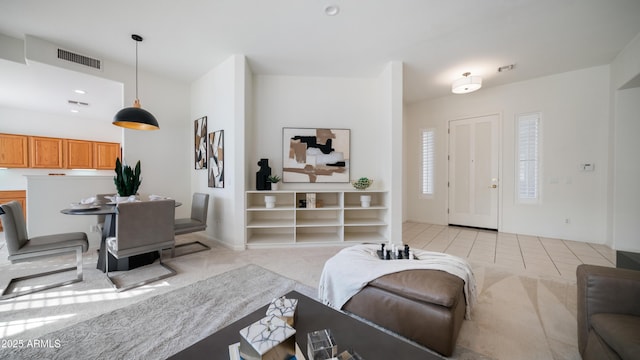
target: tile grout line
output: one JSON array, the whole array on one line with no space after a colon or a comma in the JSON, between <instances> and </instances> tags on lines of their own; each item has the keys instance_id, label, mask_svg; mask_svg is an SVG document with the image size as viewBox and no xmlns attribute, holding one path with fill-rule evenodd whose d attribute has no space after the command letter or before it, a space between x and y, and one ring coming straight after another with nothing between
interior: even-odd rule
<instances>
[{"instance_id":1,"label":"tile grout line","mask_svg":"<svg viewBox=\"0 0 640 360\"><path fill-rule=\"evenodd\" d=\"M562 276L562 275L557 266L557 265L550 254L549 253L548 249L543 245L545 244L541 241L540 237L536 236L536 238L544 250L547 255L549 259L552 263L558 274L558 275Z\"/></svg>"},{"instance_id":2,"label":"tile grout line","mask_svg":"<svg viewBox=\"0 0 640 360\"><path fill-rule=\"evenodd\" d=\"M615 267L616 264L611 262L610 260L594 247L593 246L592 244L588 243L587 243L594 251L604 258L607 262L611 264Z\"/></svg>"},{"instance_id":3,"label":"tile grout line","mask_svg":"<svg viewBox=\"0 0 640 360\"><path fill-rule=\"evenodd\" d=\"M519 234L514 234L516 235L516 239L518 243L518 248L519 248L522 261L525 271L527 269L526 262L524 258L524 254L520 243Z\"/></svg>"},{"instance_id":4,"label":"tile grout line","mask_svg":"<svg viewBox=\"0 0 640 360\"><path fill-rule=\"evenodd\" d=\"M475 236L472 243L470 248L467 254L466 258L469 259L470 255L477 240L477 238L479 234L480 233L476 231L475 234Z\"/></svg>"}]
</instances>

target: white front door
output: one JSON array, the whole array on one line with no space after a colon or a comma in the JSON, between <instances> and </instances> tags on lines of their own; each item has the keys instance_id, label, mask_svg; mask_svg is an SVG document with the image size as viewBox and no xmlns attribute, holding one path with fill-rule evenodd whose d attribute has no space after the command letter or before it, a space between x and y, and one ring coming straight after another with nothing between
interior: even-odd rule
<instances>
[{"instance_id":1,"label":"white front door","mask_svg":"<svg viewBox=\"0 0 640 360\"><path fill-rule=\"evenodd\" d=\"M499 141L499 119L498 114L467 119L450 121L449 128L449 209L448 220L449 224L494 229L498 229Z\"/></svg>"}]
</instances>

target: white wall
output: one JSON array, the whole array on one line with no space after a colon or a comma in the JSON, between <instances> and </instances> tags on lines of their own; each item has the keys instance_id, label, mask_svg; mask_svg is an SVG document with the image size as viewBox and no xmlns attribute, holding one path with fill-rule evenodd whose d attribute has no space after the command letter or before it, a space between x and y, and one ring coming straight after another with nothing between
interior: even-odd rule
<instances>
[{"instance_id":1,"label":"white wall","mask_svg":"<svg viewBox=\"0 0 640 360\"><path fill-rule=\"evenodd\" d=\"M607 236L607 194L609 110L609 66L600 66L492 88L486 88L467 95L457 95L411 104L406 107L407 121L405 136L405 148L407 159L405 174L407 187L405 219L440 224L447 224L447 156L448 150L447 125L450 120L500 113L502 136L499 227L501 231L600 243L605 243ZM517 113L542 112L541 200L539 204L528 205L516 203L515 190L516 171L514 122ZM420 173L419 131L423 128L436 128L435 196L429 200L419 196ZM579 163L595 163L595 172L579 172Z\"/></svg>"},{"instance_id":2,"label":"white wall","mask_svg":"<svg viewBox=\"0 0 640 360\"><path fill-rule=\"evenodd\" d=\"M193 120L206 116L208 121L208 132L224 130L224 188L209 188L207 170L193 170L194 156L194 141L192 135L190 146L191 188L193 192L202 192L210 194L209 212L207 234L232 248L244 248L244 239L243 204L245 181L244 147L245 143L244 127L245 121L245 77L247 73L246 61L243 56L233 56L213 69L192 84L191 89L191 120L187 124L188 128L193 132Z\"/></svg>"},{"instance_id":3,"label":"white wall","mask_svg":"<svg viewBox=\"0 0 640 360\"><path fill-rule=\"evenodd\" d=\"M273 174L282 175L282 156L283 148L282 131L283 127L311 128L337 128L350 129L350 157L351 161L350 178L355 179L366 176L374 179L374 187L379 188L387 188L385 166L381 166L380 158L386 158L390 147L390 142L380 97L378 80L374 78L345 78L274 76L257 75L254 79L254 124L253 153L248 155L251 168L249 190L255 190L255 175L259 168L256 163L262 158L267 158ZM337 188L351 188L348 183L332 184L283 183L280 189Z\"/></svg>"},{"instance_id":4,"label":"white wall","mask_svg":"<svg viewBox=\"0 0 640 360\"><path fill-rule=\"evenodd\" d=\"M160 130L148 131L123 129L123 161L133 167L137 161L141 161L142 181L139 191L142 196L153 194L169 196L185 205L176 208L176 217L188 217L190 213L191 197L191 190L189 186L189 176L193 163L189 158L189 145L192 137L191 128L188 124L190 119L189 101L189 84L175 81L146 73L140 71L140 88L139 95L142 108L152 113L159 122ZM134 84L125 84L125 106L129 107L133 104L135 93ZM132 73L132 78L136 75Z\"/></svg>"},{"instance_id":5,"label":"white wall","mask_svg":"<svg viewBox=\"0 0 640 360\"><path fill-rule=\"evenodd\" d=\"M253 86L253 118L247 140L247 161L249 165L247 172L249 190L255 189L255 175L259 168L256 163L262 158L267 158L273 174L282 175L282 160L283 152L282 127L315 128L350 128L350 178L368 177L374 179L373 189L382 189L390 191L391 214L389 236L393 239L400 239L402 203L402 63L392 62L387 65L378 78L352 78L255 75ZM348 183L329 184L325 183L282 183L280 189L353 189Z\"/></svg>"},{"instance_id":6,"label":"white wall","mask_svg":"<svg viewBox=\"0 0 640 360\"><path fill-rule=\"evenodd\" d=\"M640 123L639 119L640 109L640 88L629 89L617 91L616 97L615 152L614 201L615 205L613 223L614 248L620 250L640 252L640 188L639 184L640 174L640 161L637 156L640 152L640 143L638 139L640 132Z\"/></svg>"},{"instance_id":7,"label":"white wall","mask_svg":"<svg viewBox=\"0 0 640 360\"><path fill-rule=\"evenodd\" d=\"M611 230L610 234L613 240L613 247L620 250L640 252L640 192L638 186L638 180L640 176L640 163L637 158L640 153L640 143L637 138L640 133L640 123L638 115L640 110L640 33L616 58L612 63L611 68L612 77L611 88L613 107L611 125L612 133L612 156L614 164L610 173L611 185L609 190L611 199L609 205Z\"/></svg>"}]
</instances>

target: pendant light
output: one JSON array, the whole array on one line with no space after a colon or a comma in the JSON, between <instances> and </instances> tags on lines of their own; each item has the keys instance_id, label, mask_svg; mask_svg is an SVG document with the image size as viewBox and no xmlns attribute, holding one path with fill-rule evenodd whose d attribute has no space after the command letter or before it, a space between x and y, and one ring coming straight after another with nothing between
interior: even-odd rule
<instances>
[{"instance_id":1,"label":"pendant light","mask_svg":"<svg viewBox=\"0 0 640 360\"><path fill-rule=\"evenodd\" d=\"M477 90L481 88L482 84L482 78L478 76L471 76L470 72L464 72L462 77L453 82L452 87L452 92L455 94L464 94L472 92Z\"/></svg>"},{"instance_id":2,"label":"pendant light","mask_svg":"<svg viewBox=\"0 0 640 360\"><path fill-rule=\"evenodd\" d=\"M135 65L136 77L136 97L133 106L122 109L115 115L112 123L117 126L131 129L142 130L159 130L159 124L153 115L149 112L141 108L140 102L138 98L138 43L144 39L141 36L134 34L130 37L136 42L136 61Z\"/></svg>"}]
</instances>

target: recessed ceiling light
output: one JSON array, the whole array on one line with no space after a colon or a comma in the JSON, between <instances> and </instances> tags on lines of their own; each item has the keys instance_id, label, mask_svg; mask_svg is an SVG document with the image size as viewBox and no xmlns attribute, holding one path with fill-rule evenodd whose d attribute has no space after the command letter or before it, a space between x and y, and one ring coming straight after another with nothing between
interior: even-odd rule
<instances>
[{"instance_id":1,"label":"recessed ceiling light","mask_svg":"<svg viewBox=\"0 0 640 360\"><path fill-rule=\"evenodd\" d=\"M86 94L86 91L79 89L77 89L73 91L76 93L79 94Z\"/></svg>"},{"instance_id":2,"label":"recessed ceiling light","mask_svg":"<svg viewBox=\"0 0 640 360\"><path fill-rule=\"evenodd\" d=\"M335 16L340 12L340 8L336 5L327 5L324 10L326 15L331 16Z\"/></svg>"},{"instance_id":3,"label":"recessed ceiling light","mask_svg":"<svg viewBox=\"0 0 640 360\"><path fill-rule=\"evenodd\" d=\"M75 109L74 109L69 110L73 113L79 113L79 110Z\"/></svg>"}]
</instances>

